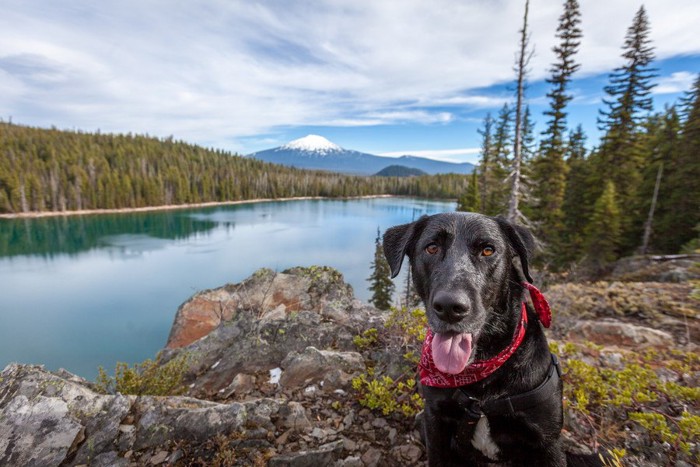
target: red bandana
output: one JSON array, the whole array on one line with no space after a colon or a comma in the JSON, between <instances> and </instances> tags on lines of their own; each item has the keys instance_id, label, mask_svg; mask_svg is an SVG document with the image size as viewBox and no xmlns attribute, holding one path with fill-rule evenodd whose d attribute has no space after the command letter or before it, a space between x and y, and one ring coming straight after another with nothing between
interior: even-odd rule
<instances>
[{"instance_id":1,"label":"red bandana","mask_svg":"<svg viewBox=\"0 0 700 467\"><path fill-rule=\"evenodd\" d=\"M425 386L444 388L454 388L469 385L488 377L505 363L521 344L525 334L527 322L526 305L523 301L521 317L510 345L494 357L487 360L474 362L466 367L461 373L455 375L444 373L437 369L433 360L432 351L433 332L428 329L422 350L419 366L421 384ZM540 320L546 328L551 324L551 313L549 305L542 293L533 285L526 283L522 283L530 292L534 307Z\"/></svg>"}]
</instances>

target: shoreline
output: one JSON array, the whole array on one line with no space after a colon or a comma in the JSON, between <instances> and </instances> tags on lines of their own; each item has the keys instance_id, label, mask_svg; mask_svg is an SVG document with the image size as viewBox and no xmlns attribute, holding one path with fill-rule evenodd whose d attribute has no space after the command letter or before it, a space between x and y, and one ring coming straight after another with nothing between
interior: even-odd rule
<instances>
[{"instance_id":1,"label":"shoreline","mask_svg":"<svg viewBox=\"0 0 700 467\"><path fill-rule=\"evenodd\" d=\"M399 198L403 196L383 194L385 195L372 195L349 197L331 197L315 196L283 198L262 198L247 200L225 201L220 201L174 205L169 205L129 208L101 209L95 209L68 211L52 211L0 214L0 219L14 219L71 216L81 216L88 215L132 213L156 211L176 210L209 207L270 202L298 201L305 200L342 200L363 199L386 198Z\"/></svg>"}]
</instances>

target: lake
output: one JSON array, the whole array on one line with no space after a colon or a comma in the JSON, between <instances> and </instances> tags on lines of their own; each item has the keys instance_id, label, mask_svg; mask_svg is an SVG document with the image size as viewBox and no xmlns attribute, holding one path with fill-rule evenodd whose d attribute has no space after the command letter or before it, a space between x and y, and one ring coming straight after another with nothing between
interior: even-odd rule
<instances>
[{"instance_id":1,"label":"lake","mask_svg":"<svg viewBox=\"0 0 700 467\"><path fill-rule=\"evenodd\" d=\"M338 269L352 286L358 299L369 300L370 294L367 289L377 230L408 222L422 215L455 210L456 203L400 198L373 198L346 200L307 200L255 203L204 208L138 213L0 220L0 369L10 362L42 364L52 370L63 368L90 379L94 379L101 364L111 373L117 360L132 363L154 357L165 344L178 306L197 291L241 281L263 266L279 271L295 266L328 265ZM399 277L396 291L404 290Z\"/></svg>"}]
</instances>

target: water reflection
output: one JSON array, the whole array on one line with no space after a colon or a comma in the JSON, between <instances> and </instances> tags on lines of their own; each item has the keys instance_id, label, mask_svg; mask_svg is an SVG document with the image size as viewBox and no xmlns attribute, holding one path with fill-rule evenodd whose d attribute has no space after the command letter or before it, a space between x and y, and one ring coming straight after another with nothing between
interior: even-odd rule
<instances>
[{"instance_id":1,"label":"water reflection","mask_svg":"<svg viewBox=\"0 0 700 467\"><path fill-rule=\"evenodd\" d=\"M94 377L99 364L112 369L116 361L136 362L153 356L164 345L178 306L197 291L243 280L258 268L265 267L280 271L293 266L327 265L340 270L361 301L369 298L368 282L376 232L434 212L454 210L455 204L406 199L371 199L344 201L310 201L278 202L161 212L65 218L0 221L0 368L11 361L46 364L51 370L63 367L89 378ZM396 282L398 293L404 288L400 277Z\"/></svg>"},{"instance_id":2,"label":"water reflection","mask_svg":"<svg viewBox=\"0 0 700 467\"><path fill-rule=\"evenodd\" d=\"M207 232L217 226L217 222L184 215L179 211L160 212L62 217L50 217L31 219L20 219L0 220L0 257L9 257L23 255L34 255L52 258L56 255L64 254L73 255L95 248L112 246L114 241L119 242L119 235L135 237L144 236L160 239L176 240L186 238L198 233Z\"/></svg>"}]
</instances>

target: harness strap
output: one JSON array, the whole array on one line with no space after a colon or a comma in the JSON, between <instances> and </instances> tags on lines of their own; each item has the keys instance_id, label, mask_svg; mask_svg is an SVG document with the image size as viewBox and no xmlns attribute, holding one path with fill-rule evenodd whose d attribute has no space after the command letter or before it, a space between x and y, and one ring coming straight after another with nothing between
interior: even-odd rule
<instances>
[{"instance_id":1,"label":"harness strap","mask_svg":"<svg viewBox=\"0 0 700 467\"><path fill-rule=\"evenodd\" d=\"M537 387L524 393L484 402L480 401L469 394L466 387L457 388L453 397L467 413L468 423L475 423L482 415L493 416L513 415L517 412L525 410L536 406L550 399L557 392L561 375L561 369L557 357L551 353L551 360L548 373L544 381Z\"/></svg>"}]
</instances>

